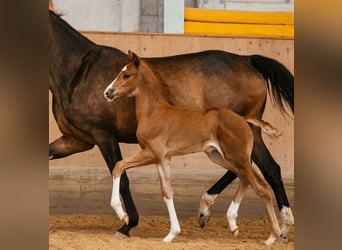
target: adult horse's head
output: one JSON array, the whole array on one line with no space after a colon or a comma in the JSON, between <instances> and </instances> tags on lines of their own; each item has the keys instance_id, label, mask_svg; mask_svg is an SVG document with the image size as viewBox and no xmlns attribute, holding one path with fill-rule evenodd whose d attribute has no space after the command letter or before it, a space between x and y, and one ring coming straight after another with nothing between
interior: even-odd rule
<instances>
[{"instance_id":1,"label":"adult horse's head","mask_svg":"<svg viewBox=\"0 0 342 250\"><path fill-rule=\"evenodd\" d=\"M139 77L138 73L139 67L141 63L140 58L134 53L128 50L128 55L130 62L122 68L122 69L116 77L108 86L104 92L105 98L110 102L121 97L126 96L130 97L135 96L138 91L138 81L134 80Z\"/></svg>"}]
</instances>

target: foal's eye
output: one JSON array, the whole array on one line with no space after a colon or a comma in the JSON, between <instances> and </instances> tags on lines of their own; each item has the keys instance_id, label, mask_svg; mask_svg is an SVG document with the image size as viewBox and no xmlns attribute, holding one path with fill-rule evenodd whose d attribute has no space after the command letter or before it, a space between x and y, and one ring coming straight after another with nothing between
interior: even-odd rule
<instances>
[{"instance_id":1,"label":"foal's eye","mask_svg":"<svg viewBox=\"0 0 342 250\"><path fill-rule=\"evenodd\" d=\"M124 80L126 80L132 75L128 74L124 74L123 77Z\"/></svg>"}]
</instances>

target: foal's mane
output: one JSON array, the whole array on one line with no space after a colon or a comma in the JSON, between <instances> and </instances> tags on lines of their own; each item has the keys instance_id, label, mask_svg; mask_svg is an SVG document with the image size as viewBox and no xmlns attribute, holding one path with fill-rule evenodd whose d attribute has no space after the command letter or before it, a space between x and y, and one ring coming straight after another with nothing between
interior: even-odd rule
<instances>
[{"instance_id":1,"label":"foal's mane","mask_svg":"<svg viewBox=\"0 0 342 250\"><path fill-rule=\"evenodd\" d=\"M157 81L161 84L163 92L166 98L169 100L169 90L168 86L160 75L158 71L154 71L152 66L144 59L141 59L140 57L140 62L149 73L150 74L154 77L155 77Z\"/></svg>"}]
</instances>

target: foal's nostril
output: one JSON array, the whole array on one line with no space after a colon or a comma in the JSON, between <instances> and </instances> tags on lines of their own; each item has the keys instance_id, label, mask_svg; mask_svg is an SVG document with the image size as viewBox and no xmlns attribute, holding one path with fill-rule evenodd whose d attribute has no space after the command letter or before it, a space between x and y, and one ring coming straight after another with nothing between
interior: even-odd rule
<instances>
[{"instance_id":1,"label":"foal's nostril","mask_svg":"<svg viewBox=\"0 0 342 250\"><path fill-rule=\"evenodd\" d=\"M114 90L112 88L108 89L105 93L105 97L110 98L108 99L112 99L114 96Z\"/></svg>"}]
</instances>

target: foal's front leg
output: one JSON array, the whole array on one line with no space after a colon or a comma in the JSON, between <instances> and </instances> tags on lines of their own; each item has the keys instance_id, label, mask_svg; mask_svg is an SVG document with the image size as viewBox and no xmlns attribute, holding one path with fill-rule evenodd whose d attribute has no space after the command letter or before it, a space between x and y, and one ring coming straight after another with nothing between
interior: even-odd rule
<instances>
[{"instance_id":1,"label":"foal's front leg","mask_svg":"<svg viewBox=\"0 0 342 250\"><path fill-rule=\"evenodd\" d=\"M165 159L161 164L157 164L157 168L160 180L161 187L161 191L166 205L168 210L170 221L170 231L167 236L162 240L165 242L171 242L177 234L181 231L173 201L173 191L171 182L170 169L170 159Z\"/></svg>"},{"instance_id":2,"label":"foal's front leg","mask_svg":"<svg viewBox=\"0 0 342 250\"><path fill-rule=\"evenodd\" d=\"M119 194L120 186L120 179L122 174L125 170L129 168L142 166L150 164L155 163L155 158L151 152L146 150L143 150L138 153L137 154L116 163L116 164L113 171L113 185L111 201L111 205L119 217L120 219L124 221L127 226L129 222L129 218L127 214L123 209Z\"/></svg>"}]
</instances>

